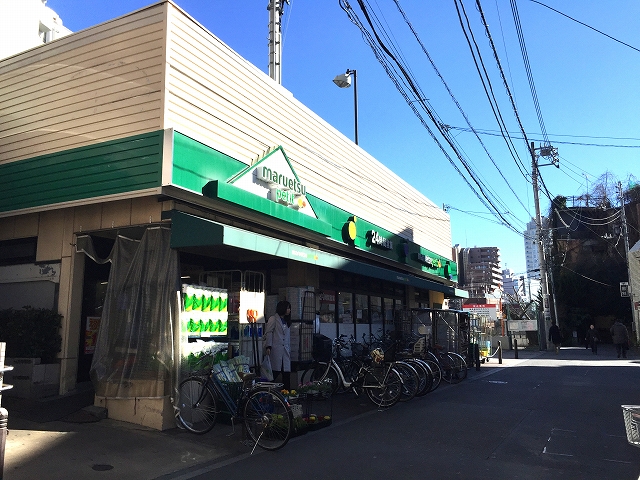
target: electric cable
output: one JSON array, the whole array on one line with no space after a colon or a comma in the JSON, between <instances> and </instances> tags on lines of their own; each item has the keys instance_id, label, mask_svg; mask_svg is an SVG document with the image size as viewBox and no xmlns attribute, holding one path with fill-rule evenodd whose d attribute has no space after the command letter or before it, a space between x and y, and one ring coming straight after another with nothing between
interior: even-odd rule
<instances>
[{"instance_id":1,"label":"electric cable","mask_svg":"<svg viewBox=\"0 0 640 480\"><path fill-rule=\"evenodd\" d=\"M549 9L575 22L595 31L600 34L609 38L636 51L640 52L640 49L637 48L622 41L599 30L570 16L536 0L529 0Z\"/></svg>"},{"instance_id":2,"label":"electric cable","mask_svg":"<svg viewBox=\"0 0 640 480\"><path fill-rule=\"evenodd\" d=\"M449 94L452 100L465 120L471 131L475 131L466 113L463 109L447 83L437 67L431 56L417 33L398 0L394 0L396 6L407 25L413 34L436 74ZM475 135L487 155L507 185L523 208L528 212L527 208L516 193L511 184L505 177L479 135ZM515 157L516 165L519 165ZM523 174L526 180L526 175Z\"/></svg>"},{"instance_id":3,"label":"electric cable","mask_svg":"<svg viewBox=\"0 0 640 480\"><path fill-rule=\"evenodd\" d=\"M421 93L418 84L408 73L406 69L386 46L378 34L367 9L362 0L358 0L358 4L372 32L366 29L349 4L347 0L340 0L340 5L343 9L352 23L359 28L365 41L369 45L379 62L403 97L450 163L463 179L486 208L504 221L507 226L517 232L516 228L503 217L486 192L486 185L476 177L473 171L456 146L454 141L443 126L442 122L439 122L437 116ZM470 180L465 176L442 145L413 103L418 102L460 161L478 190L473 187ZM405 90L401 88L402 83L406 85L419 100L412 101ZM387 57L394 62L392 66L387 63ZM396 77L398 70L402 73L400 80Z\"/></svg>"}]
</instances>

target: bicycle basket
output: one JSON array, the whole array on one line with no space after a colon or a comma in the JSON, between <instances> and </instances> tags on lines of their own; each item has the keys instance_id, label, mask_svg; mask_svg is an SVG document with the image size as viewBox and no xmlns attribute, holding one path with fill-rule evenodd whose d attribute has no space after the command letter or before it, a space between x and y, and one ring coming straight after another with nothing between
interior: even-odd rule
<instances>
[{"instance_id":1,"label":"bicycle basket","mask_svg":"<svg viewBox=\"0 0 640 480\"><path fill-rule=\"evenodd\" d=\"M371 351L370 355L372 360L375 364L379 364L383 362L385 358L385 354L383 350L380 348L376 348Z\"/></svg>"},{"instance_id":2,"label":"bicycle basket","mask_svg":"<svg viewBox=\"0 0 640 480\"><path fill-rule=\"evenodd\" d=\"M624 419L627 438L629 444L640 447L640 406L622 405Z\"/></svg>"},{"instance_id":3,"label":"bicycle basket","mask_svg":"<svg viewBox=\"0 0 640 480\"><path fill-rule=\"evenodd\" d=\"M236 402L240 399L242 394L243 382L237 382L221 381L221 383L231 398Z\"/></svg>"},{"instance_id":4,"label":"bicycle basket","mask_svg":"<svg viewBox=\"0 0 640 480\"><path fill-rule=\"evenodd\" d=\"M313 339L313 345L312 356L315 361L322 362L328 362L332 357L332 342L330 338L324 335L320 334L314 334Z\"/></svg>"}]
</instances>

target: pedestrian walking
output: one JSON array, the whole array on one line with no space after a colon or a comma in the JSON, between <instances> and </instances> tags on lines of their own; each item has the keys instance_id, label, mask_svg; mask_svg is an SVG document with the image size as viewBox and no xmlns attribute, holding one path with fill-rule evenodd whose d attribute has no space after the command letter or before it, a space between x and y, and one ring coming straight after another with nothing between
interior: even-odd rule
<instances>
[{"instance_id":1,"label":"pedestrian walking","mask_svg":"<svg viewBox=\"0 0 640 480\"><path fill-rule=\"evenodd\" d=\"M560 349L561 339L562 341L560 330L555 321L552 321L551 327L550 327L548 336L548 340L554 344L555 348L555 353L558 354Z\"/></svg>"},{"instance_id":2,"label":"pedestrian walking","mask_svg":"<svg viewBox=\"0 0 640 480\"><path fill-rule=\"evenodd\" d=\"M592 324L589 329L587 333L586 340L587 344L591 347L592 353L597 355L597 345L599 341L598 335L593 324Z\"/></svg>"},{"instance_id":3,"label":"pedestrian walking","mask_svg":"<svg viewBox=\"0 0 640 480\"><path fill-rule=\"evenodd\" d=\"M619 320L621 319L616 319L615 323L611 326L610 330L613 340L613 342L616 348L617 358L621 357L626 358L626 352L629 347L629 335L627 330L624 324Z\"/></svg>"}]
</instances>

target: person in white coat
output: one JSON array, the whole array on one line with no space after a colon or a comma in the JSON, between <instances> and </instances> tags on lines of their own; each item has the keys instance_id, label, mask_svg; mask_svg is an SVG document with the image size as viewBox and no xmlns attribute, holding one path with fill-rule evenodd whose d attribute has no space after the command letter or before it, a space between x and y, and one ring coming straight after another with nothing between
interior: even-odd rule
<instances>
[{"instance_id":1,"label":"person in white coat","mask_svg":"<svg viewBox=\"0 0 640 480\"><path fill-rule=\"evenodd\" d=\"M286 301L280 301L276 307L276 313L268 319L265 330L265 353L269 356L273 372L274 380L281 374L283 383L285 389L290 390L291 387L290 382L291 362L290 351L290 329L291 321L290 319L291 307L290 303Z\"/></svg>"}]
</instances>

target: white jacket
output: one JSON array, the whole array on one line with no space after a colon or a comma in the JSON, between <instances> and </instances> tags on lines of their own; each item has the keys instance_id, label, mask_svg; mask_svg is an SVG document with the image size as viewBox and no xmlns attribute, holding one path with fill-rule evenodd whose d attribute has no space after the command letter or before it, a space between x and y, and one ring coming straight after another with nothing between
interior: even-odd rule
<instances>
[{"instance_id":1,"label":"white jacket","mask_svg":"<svg viewBox=\"0 0 640 480\"><path fill-rule=\"evenodd\" d=\"M282 371L287 372L291 372L290 343L290 329L277 313L268 319L265 331L265 349L271 346L270 357L271 365L274 372Z\"/></svg>"}]
</instances>

